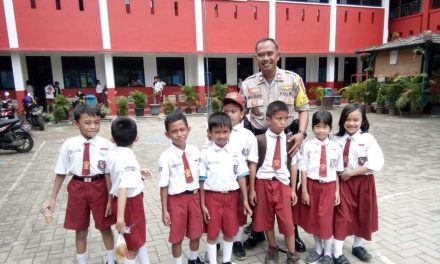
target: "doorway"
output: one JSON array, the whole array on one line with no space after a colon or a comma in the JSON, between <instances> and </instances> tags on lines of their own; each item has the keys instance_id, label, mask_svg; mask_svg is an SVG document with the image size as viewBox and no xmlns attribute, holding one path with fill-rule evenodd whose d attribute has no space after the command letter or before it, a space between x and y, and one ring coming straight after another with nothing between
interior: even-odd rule
<instances>
[{"instance_id":1,"label":"doorway","mask_svg":"<svg viewBox=\"0 0 440 264\"><path fill-rule=\"evenodd\" d=\"M352 75L355 75L357 72L357 58L355 57L345 57L344 66L344 86L351 85Z\"/></svg>"},{"instance_id":2,"label":"doorway","mask_svg":"<svg viewBox=\"0 0 440 264\"><path fill-rule=\"evenodd\" d=\"M241 83L243 81L250 76L253 75L253 58L237 58L237 85L238 85L240 89Z\"/></svg>"},{"instance_id":3,"label":"doorway","mask_svg":"<svg viewBox=\"0 0 440 264\"><path fill-rule=\"evenodd\" d=\"M49 56L26 56L26 61L28 73L28 79L30 83L34 88L35 92L35 95L38 99L38 104L44 106L46 109L45 96L45 91L44 89L46 85L53 83L53 80L51 64L51 60Z\"/></svg>"}]
</instances>

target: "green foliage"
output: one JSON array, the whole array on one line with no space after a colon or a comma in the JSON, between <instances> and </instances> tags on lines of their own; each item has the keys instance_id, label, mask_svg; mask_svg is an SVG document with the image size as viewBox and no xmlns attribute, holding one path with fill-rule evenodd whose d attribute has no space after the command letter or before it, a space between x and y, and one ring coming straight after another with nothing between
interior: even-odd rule
<instances>
[{"instance_id":1,"label":"green foliage","mask_svg":"<svg viewBox=\"0 0 440 264\"><path fill-rule=\"evenodd\" d=\"M228 88L227 84L223 84L218 80L214 86L213 98L214 97L220 99L222 99L228 92Z\"/></svg>"},{"instance_id":2,"label":"green foliage","mask_svg":"<svg viewBox=\"0 0 440 264\"><path fill-rule=\"evenodd\" d=\"M147 95L144 93L138 90L134 90L136 91L131 92L131 96L133 100L136 109L137 108L145 108L146 104Z\"/></svg>"},{"instance_id":3,"label":"green foliage","mask_svg":"<svg viewBox=\"0 0 440 264\"><path fill-rule=\"evenodd\" d=\"M419 74L415 76L398 76L393 79L394 83L401 91L401 92L396 100L396 107L401 111L402 109L409 108L411 112L421 112L423 109L425 103L424 100L427 93L423 88L423 83L424 79L428 79L426 74ZM426 80L428 85L432 85L434 82Z\"/></svg>"},{"instance_id":4,"label":"green foliage","mask_svg":"<svg viewBox=\"0 0 440 264\"><path fill-rule=\"evenodd\" d=\"M378 84L376 79L375 78L371 78L362 82L361 85L363 90L362 93L362 100L366 105L370 105L375 101L377 96Z\"/></svg>"},{"instance_id":5,"label":"green foliage","mask_svg":"<svg viewBox=\"0 0 440 264\"><path fill-rule=\"evenodd\" d=\"M215 97L213 98L212 99L212 111L213 113L218 112L220 112L222 107L222 103L221 99L220 99L216 97Z\"/></svg>"},{"instance_id":6,"label":"green foliage","mask_svg":"<svg viewBox=\"0 0 440 264\"><path fill-rule=\"evenodd\" d=\"M187 107L192 107L198 98L198 93L192 85L181 85L181 90L186 99L186 103Z\"/></svg>"},{"instance_id":7,"label":"green foliage","mask_svg":"<svg viewBox=\"0 0 440 264\"><path fill-rule=\"evenodd\" d=\"M53 113L53 117L56 122L63 121L61 120L66 120L67 117L65 109L62 108L62 107L59 107L55 108L55 109Z\"/></svg>"},{"instance_id":8,"label":"green foliage","mask_svg":"<svg viewBox=\"0 0 440 264\"><path fill-rule=\"evenodd\" d=\"M378 107L384 107L385 103L385 89L384 84L379 84L376 93L376 102Z\"/></svg>"},{"instance_id":9,"label":"green foliage","mask_svg":"<svg viewBox=\"0 0 440 264\"><path fill-rule=\"evenodd\" d=\"M325 90L324 87L320 86L316 86L318 87L313 87L311 90L314 95L315 95L317 101L318 100L323 101L324 94Z\"/></svg>"},{"instance_id":10,"label":"green foliage","mask_svg":"<svg viewBox=\"0 0 440 264\"><path fill-rule=\"evenodd\" d=\"M100 108L100 111L101 117L105 117L107 115L111 113L111 109L107 108L103 103Z\"/></svg>"},{"instance_id":11,"label":"green foliage","mask_svg":"<svg viewBox=\"0 0 440 264\"><path fill-rule=\"evenodd\" d=\"M71 107L71 103L65 96L61 95L57 95L54 99L54 105L53 103L54 109L61 108L65 111L69 112Z\"/></svg>"},{"instance_id":12,"label":"green foliage","mask_svg":"<svg viewBox=\"0 0 440 264\"><path fill-rule=\"evenodd\" d=\"M119 116L126 116L128 113L128 101L127 97L123 96L118 96L117 98L116 96L117 114Z\"/></svg>"},{"instance_id":13,"label":"green foliage","mask_svg":"<svg viewBox=\"0 0 440 264\"><path fill-rule=\"evenodd\" d=\"M364 88L362 84L360 83L352 83L352 84L341 89L340 91L342 94L342 98L347 99L351 102L361 102L363 97L364 92Z\"/></svg>"},{"instance_id":14,"label":"green foliage","mask_svg":"<svg viewBox=\"0 0 440 264\"><path fill-rule=\"evenodd\" d=\"M168 115L174 112L176 109L175 103L168 99L166 99L163 104L163 111L165 115Z\"/></svg>"}]
</instances>

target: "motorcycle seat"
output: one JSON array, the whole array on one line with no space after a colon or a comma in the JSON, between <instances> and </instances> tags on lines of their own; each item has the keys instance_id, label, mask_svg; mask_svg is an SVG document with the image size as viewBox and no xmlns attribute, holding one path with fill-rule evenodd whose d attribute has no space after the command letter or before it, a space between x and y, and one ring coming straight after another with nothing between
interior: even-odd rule
<instances>
[{"instance_id":1,"label":"motorcycle seat","mask_svg":"<svg viewBox=\"0 0 440 264\"><path fill-rule=\"evenodd\" d=\"M0 127L7 126L5 125L10 125L16 123L20 121L20 119L16 118L16 119L0 120Z\"/></svg>"}]
</instances>

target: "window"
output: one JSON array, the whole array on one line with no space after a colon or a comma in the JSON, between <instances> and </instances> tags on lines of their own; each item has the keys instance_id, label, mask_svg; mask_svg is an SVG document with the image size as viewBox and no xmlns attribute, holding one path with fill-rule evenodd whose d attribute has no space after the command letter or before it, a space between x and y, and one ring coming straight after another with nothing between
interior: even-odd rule
<instances>
[{"instance_id":1,"label":"window","mask_svg":"<svg viewBox=\"0 0 440 264\"><path fill-rule=\"evenodd\" d=\"M32 9L36 9L36 0L30 0L31 7Z\"/></svg>"},{"instance_id":2,"label":"window","mask_svg":"<svg viewBox=\"0 0 440 264\"><path fill-rule=\"evenodd\" d=\"M11 58L8 56L0 56L0 90L13 89L15 89L14 79L13 76Z\"/></svg>"},{"instance_id":3,"label":"window","mask_svg":"<svg viewBox=\"0 0 440 264\"><path fill-rule=\"evenodd\" d=\"M96 77L95 62L94 57L61 57L63 73L64 83L66 88L78 88L91 87L95 87L96 83Z\"/></svg>"},{"instance_id":4,"label":"window","mask_svg":"<svg viewBox=\"0 0 440 264\"><path fill-rule=\"evenodd\" d=\"M137 86L144 86L145 82L144 76L143 57L114 57L113 59L115 79L115 83L116 87Z\"/></svg>"},{"instance_id":5,"label":"window","mask_svg":"<svg viewBox=\"0 0 440 264\"><path fill-rule=\"evenodd\" d=\"M339 59L337 56L334 61L334 81L336 82L338 81L338 77L339 63Z\"/></svg>"},{"instance_id":6,"label":"window","mask_svg":"<svg viewBox=\"0 0 440 264\"><path fill-rule=\"evenodd\" d=\"M184 57L157 57L156 59L158 74L162 81L163 81L168 85L176 85L185 84Z\"/></svg>"},{"instance_id":7,"label":"window","mask_svg":"<svg viewBox=\"0 0 440 264\"><path fill-rule=\"evenodd\" d=\"M242 84L241 83L240 81L244 81L245 79L253 74L253 58L237 58L237 80L238 84Z\"/></svg>"},{"instance_id":8,"label":"window","mask_svg":"<svg viewBox=\"0 0 440 264\"><path fill-rule=\"evenodd\" d=\"M212 85L218 82L219 80L222 84L226 83L226 58L205 58L204 64L205 76L205 84L208 85ZM208 66L207 64L208 61Z\"/></svg>"},{"instance_id":9,"label":"window","mask_svg":"<svg viewBox=\"0 0 440 264\"><path fill-rule=\"evenodd\" d=\"M319 67L318 78L318 82L326 82L327 76L327 58L325 57L320 57L319 60Z\"/></svg>"},{"instance_id":10,"label":"window","mask_svg":"<svg viewBox=\"0 0 440 264\"><path fill-rule=\"evenodd\" d=\"M84 11L84 4L83 0L79 0L79 9L80 11Z\"/></svg>"},{"instance_id":11,"label":"window","mask_svg":"<svg viewBox=\"0 0 440 264\"><path fill-rule=\"evenodd\" d=\"M285 66L286 70L292 71L296 73L301 76L301 77L305 82L306 78L306 58L304 57L287 57L285 62L286 64Z\"/></svg>"},{"instance_id":12,"label":"window","mask_svg":"<svg viewBox=\"0 0 440 264\"><path fill-rule=\"evenodd\" d=\"M57 10L61 10L61 0L57 0L55 1L56 3L56 8Z\"/></svg>"}]
</instances>

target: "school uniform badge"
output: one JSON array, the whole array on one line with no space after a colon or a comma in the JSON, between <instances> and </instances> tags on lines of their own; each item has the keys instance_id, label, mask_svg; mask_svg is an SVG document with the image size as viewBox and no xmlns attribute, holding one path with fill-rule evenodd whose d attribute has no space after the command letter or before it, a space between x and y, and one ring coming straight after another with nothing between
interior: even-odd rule
<instances>
[{"instance_id":1,"label":"school uniform badge","mask_svg":"<svg viewBox=\"0 0 440 264\"><path fill-rule=\"evenodd\" d=\"M106 161L102 160L99 160L98 163L98 167L101 171L105 171L106 165Z\"/></svg>"},{"instance_id":2,"label":"school uniform badge","mask_svg":"<svg viewBox=\"0 0 440 264\"><path fill-rule=\"evenodd\" d=\"M359 157L358 160L358 164L362 166L363 165L364 165L367 160L367 157Z\"/></svg>"},{"instance_id":3,"label":"school uniform badge","mask_svg":"<svg viewBox=\"0 0 440 264\"><path fill-rule=\"evenodd\" d=\"M249 154L249 149L245 148L243 148L242 151L242 155L246 156L246 158Z\"/></svg>"},{"instance_id":4,"label":"school uniform badge","mask_svg":"<svg viewBox=\"0 0 440 264\"><path fill-rule=\"evenodd\" d=\"M336 164L336 159L330 159L330 166L331 168L335 168Z\"/></svg>"}]
</instances>

